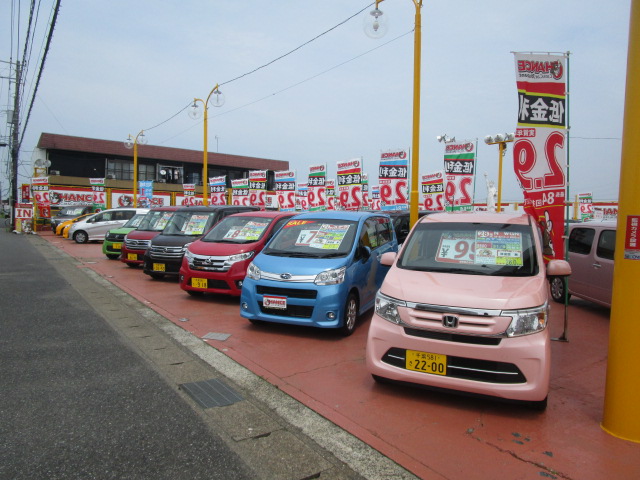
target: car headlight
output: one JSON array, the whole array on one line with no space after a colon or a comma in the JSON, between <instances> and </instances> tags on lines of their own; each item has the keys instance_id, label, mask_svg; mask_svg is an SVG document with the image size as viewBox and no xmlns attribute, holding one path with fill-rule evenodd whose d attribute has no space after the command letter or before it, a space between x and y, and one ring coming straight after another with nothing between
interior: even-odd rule
<instances>
[{"instance_id":1,"label":"car headlight","mask_svg":"<svg viewBox=\"0 0 640 480\"><path fill-rule=\"evenodd\" d=\"M252 262L251 262L248 267L247 272L247 277L248 277L254 280L260 280L261 276L261 272L259 268Z\"/></svg>"},{"instance_id":2,"label":"car headlight","mask_svg":"<svg viewBox=\"0 0 640 480\"><path fill-rule=\"evenodd\" d=\"M191 251L187 249L184 253L184 257L186 258L189 265L192 266L195 256Z\"/></svg>"},{"instance_id":3,"label":"car headlight","mask_svg":"<svg viewBox=\"0 0 640 480\"><path fill-rule=\"evenodd\" d=\"M342 283L344 281L346 270L346 266L336 269L329 270L319 273L313 282L317 285L333 285Z\"/></svg>"},{"instance_id":4,"label":"car headlight","mask_svg":"<svg viewBox=\"0 0 640 480\"><path fill-rule=\"evenodd\" d=\"M253 256L255 252L253 251L249 251L251 252L247 252L239 254L231 255L225 260L224 265L225 267L229 267L233 264L237 262L243 261L249 259Z\"/></svg>"},{"instance_id":5,"label":"car headlight","mask_svg":"<svg viewBox=\"0 0 640 480\"><path fill-rule=\"evenodd\" d=\"M375 302L375 313L379 315L382 318L394 324L401 324L402 322L398 311L398 307L406 307L406 302L389 297L377 291Z\"/></svg>"},{"instance_id":6,"label":"car headlight","mask_svg":"<svg viewBox=\"0 0 640 480\"><path fill-rule=\"evenodd\" d=\"M182 246L183 255L188 249L188 246L192 244L194 242L190 242Z\"/></svg>"},{"instance_id":7,"label":"car headlight","mask_svg":"<svg viewBox=\"0 0 640 480\"><path fill-rule=\"evenodd\" d=\"M512 318L511 322L505 333L509 337L528 335L542 331L547 327L549 308L547 302L543 305L535 308L518 310L506 310L502 312L502 316L508 316Z\"/></svg>"}]
</instances>

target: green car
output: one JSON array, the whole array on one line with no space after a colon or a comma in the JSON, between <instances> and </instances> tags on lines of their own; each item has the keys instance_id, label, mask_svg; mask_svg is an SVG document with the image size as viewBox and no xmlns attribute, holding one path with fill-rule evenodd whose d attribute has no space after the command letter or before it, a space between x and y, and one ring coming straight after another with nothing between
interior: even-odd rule
<instances>
[{"instance_id":1,"label":"green car","mask_svg":"<svg viewBox=\"0 0 640 480\"><path fill-rule=\"evenodd\" d=\"M127 234L132 231L137 229L140 224L147 213L138 213L131 218L128 222L121 227L108 231L105 236L102 249L103 252L109 259L116 260L120 257L123 243Z\"/></svg>"}]
</instances>

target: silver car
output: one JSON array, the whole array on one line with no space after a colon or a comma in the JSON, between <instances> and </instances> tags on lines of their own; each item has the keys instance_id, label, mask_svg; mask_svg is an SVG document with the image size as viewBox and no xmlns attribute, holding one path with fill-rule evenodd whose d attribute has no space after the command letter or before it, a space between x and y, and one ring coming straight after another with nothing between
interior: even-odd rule
<instances>
[{"instance_id":1,"label":"silver car","mask_svg":"<svg viewBox=\"0 0 640 480\"><path fill-rule=\"evenodd\" d=\"M103 241L106 233L111 230L122 226L137 213L147 213L150 209L138 208L117 208L113 209L104 210L72 225L69 231L69 238L74 240L78 243L86 243L94 240Z\"/></svg>"}]
</instances>

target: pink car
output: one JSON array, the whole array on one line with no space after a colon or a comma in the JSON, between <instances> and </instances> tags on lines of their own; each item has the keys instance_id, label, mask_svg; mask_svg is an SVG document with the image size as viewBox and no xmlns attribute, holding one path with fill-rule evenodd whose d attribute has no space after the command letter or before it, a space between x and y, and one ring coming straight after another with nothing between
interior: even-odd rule
<instances>
[{"instance_id":1,"label":"pink car","mask_svg":"<svg viewBox=\"0 0 640 480\"><path fill-rule=\"evenodd\" d=\"M538 409L546 408L550 374L550 338L548 329L549 305L547 277L570 275L570 265L563 260L551 260L546 267L543 262L541 239L535 220L531 216L499 213L439 213L424 217L417 222L398 254L388 253L382 256L381 263L391 266L376 297L375 311L369 330L366 351L367 368L377 381L398 381L524 402Z\"/></svg>"}]
</instances>

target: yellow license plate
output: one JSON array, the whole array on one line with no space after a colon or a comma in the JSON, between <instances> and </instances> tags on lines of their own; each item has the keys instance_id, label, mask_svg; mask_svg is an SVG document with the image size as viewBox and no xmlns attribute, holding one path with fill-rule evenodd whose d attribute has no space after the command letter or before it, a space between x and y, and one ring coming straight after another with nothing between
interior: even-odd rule
<instances>
[{"instance_id":1,"label":"yellow license plate","mask_svg":"<svg viewBox=\"0 0 640 480\"><path fill-rule=\"evenodd\" d=\"M445 355L423 352L420 351L406 350L406 369L426 373L438 375L446 375L447 356Z\"/></svg>"},{"instance_id":2,"label":"yellow license plate","mask_svg":"<svg viewBox=\"0 0 640 480\"><path fill-rule=\"evenodd\" d=\"M166 271L165 264L153 263L153 271L160 271L162 272Z\"/></svg>"},{"instance_id":3,"label":"yellow license plate","mask_svg":"<svg viewBox=\"0 0 640 480\"><path fill-rule=\"evenodd\" d=\"M132 253L128 253L127 255L127 259L130 260L138 260L138 254Z\"/></svg>"},{"instance_id":4,"label":"yellow license plate","mask_svg":"<svg viewBox=\"0 0 640 480\"><path fill-rule=\"evenodd\" d=\"M122 248L122 243L113 243L112 245L112 249L115 250L121 250Z\"/></svg>"},{"instance_id":5,"label":"yellow license plate","mask_svg":"<svg viewBox=\"0 0 640 480\"><path fill-rule=\"evenodd\" d=\"M192 278L191 281L191 286L197 288L206 288L208 287L208 283L207 279L203 278Z\"/></svg>"}]
</instances>

